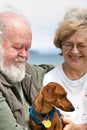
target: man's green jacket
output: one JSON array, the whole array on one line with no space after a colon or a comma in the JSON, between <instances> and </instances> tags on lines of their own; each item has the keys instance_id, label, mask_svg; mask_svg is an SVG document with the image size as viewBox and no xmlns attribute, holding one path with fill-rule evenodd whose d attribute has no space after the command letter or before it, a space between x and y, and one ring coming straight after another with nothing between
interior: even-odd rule
<instances>
[{"instance_id":1,"label":"man's green jacket","mask_svg":"<svg viewBox=\"0 0 87 130\"><path fill-rule=\"evenodd\" d=\"M25 110L27 108L26 112L28 113L26 114L29 118L29 114L28 110L30 105L32 105L32 103L39 90L42 86L44 76L46 72L50 71L53 67L52 65L43 65L37 66L39 65L34 65L26 64L26 73L25 77L22 82L13 84L9 81L8 80L6 76L0 72L0 130L30 130L29 126L27 126L27 122L29 121L26 121ZM26 100L26 104L25 102Z\"/></svg>"}]
</instances>

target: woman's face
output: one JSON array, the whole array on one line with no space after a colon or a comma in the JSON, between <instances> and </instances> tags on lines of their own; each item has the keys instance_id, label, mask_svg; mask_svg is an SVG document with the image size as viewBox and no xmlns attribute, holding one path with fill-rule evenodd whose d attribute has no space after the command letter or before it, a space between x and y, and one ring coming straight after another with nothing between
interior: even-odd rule
<instances>
[{"instance_id":1,"label":"woman's face","mask_svg":"<svg viewBox=\"0 0 87 130\"><path fill-rule=\"evenodd\" d=\"M64 42L63 41L62 51L65 61L65 62L67 65L69 67L75 69L73 68L78 69L83 69L81 68L87 67L87 41L86 34L86 30L82 30L78 31L75 33L69 38Z\"/></svg>"}]
</instances>

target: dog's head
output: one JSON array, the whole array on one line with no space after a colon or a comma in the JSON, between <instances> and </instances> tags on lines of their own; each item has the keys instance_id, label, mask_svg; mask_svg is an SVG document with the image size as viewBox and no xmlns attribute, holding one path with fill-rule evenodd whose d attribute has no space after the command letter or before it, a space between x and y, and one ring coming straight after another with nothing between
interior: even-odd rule
<instances>
[{"instance_id":1,"label":"dog's head","mask_svg":"<svg viewBox=\"0 0 87 130\"><path fill-rule=\"evenodd\" d=\"M74 109L73 105L72 104L67 98L67 93L63 87L59 84L54 82L52 82L48 83L45 87L43 87L41 94L42 93L45 103L46 102L50 104L50 106L54 106L53 107L55 106L65 111L73 111Z\"/></svg>"}]
</instances>

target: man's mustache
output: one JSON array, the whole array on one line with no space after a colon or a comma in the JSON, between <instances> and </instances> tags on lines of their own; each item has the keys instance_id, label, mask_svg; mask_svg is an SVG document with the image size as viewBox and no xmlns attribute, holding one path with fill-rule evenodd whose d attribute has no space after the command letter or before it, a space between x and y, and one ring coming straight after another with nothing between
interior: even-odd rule
<instances>
[{"instance_id":1,"label":"man's mustache","mask_svg":"<svg viewBox=\"0 0 87 130\"><path fill-rule=\"evenodd\" d=\"M16 58L15 57L14 62L20 61L18 62L24 62L25 64L26 60L27 59L20 57Z\"/></svg>"}]
</instances>

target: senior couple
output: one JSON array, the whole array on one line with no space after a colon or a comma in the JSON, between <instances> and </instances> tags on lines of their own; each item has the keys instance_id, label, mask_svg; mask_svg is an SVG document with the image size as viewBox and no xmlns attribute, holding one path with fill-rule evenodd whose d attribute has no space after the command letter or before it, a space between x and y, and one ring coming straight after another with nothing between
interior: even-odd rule
<instances>
[{"instance_id":1,"label":"senior couple","mask_svg":"<svg viewBox=\"0 0 87 130\"><path fill-rule=\"evenodd\" d=\"M86 85L87 77L87 25L87 9L73 8L66 12L65 16L56 30L54 39L54 43L56 47L61 49L61 54L64 58L64 62L56 67L52 65L30 65L27 61L29 54L29 50L31 46L32 38L32 33L30 25L28 20L22 16L16 13L12 12L4 11L6 12L0 12L0 130L31 130L29 126L29 106L31 106L35 97L42 86L50 82L56 82L62 85L65 89L67 91L69 100L71 101L75 108L75 112L68 112L60 111L64 114L63 121L64 126L63 130L86 130L87 128L87 89Z\"/></svg>"}]
</instances>

